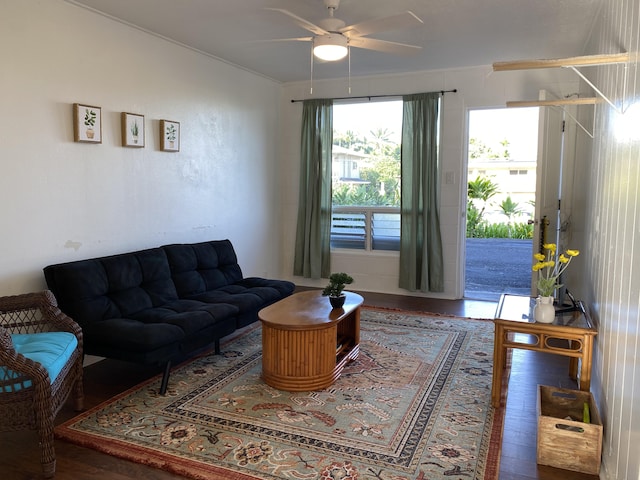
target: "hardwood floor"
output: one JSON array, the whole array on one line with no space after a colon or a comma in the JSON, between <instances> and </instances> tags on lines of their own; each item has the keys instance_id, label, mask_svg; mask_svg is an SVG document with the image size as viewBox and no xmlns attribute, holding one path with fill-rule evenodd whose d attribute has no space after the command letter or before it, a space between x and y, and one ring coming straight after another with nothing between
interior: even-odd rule
<instances>
[{"instance_id":1,"label":"hardwood floor","mask_svg":"<svg viewBox=\"0 0 640 480\"><path fill-rule=\"evenodd\" d=\"M536 399L537 384L541 384L576 389L575 383L568 376L568 360L564 357L519 350L514 352L507 400L500 469L500 480L591 480L599 477L536 465L536 432L537 428ZM57 458L56 480L82 480L107 479L112 480L179 479L183 477L115 458L92 450L57 440L55 445ZM105 360L85 368L85 407L90 408L158 373L158 369L112 360ZM474 318L493 318L496 304L492 302L467 300L453 301L404 296L377 294L367 292L362 294L365 298L365 305L427 312ZM0 478L9 480L29 480L42 478L35 432L0 432ZM67 405L58 415L57 423L73 417L75 412Z\"/></svg>"}]
</instances>

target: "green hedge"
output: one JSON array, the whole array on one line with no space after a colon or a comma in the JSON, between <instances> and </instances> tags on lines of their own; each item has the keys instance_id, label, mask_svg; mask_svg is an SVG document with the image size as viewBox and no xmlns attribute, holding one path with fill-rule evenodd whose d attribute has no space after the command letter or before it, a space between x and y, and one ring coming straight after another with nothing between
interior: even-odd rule
<instances>
[{"instance_id":1,"label":"green hedge","mask_svg":"<svg viewBox=\"0 0 640 480\"><path fill-rule=\"evenodd\" d=\"M526 239L533 239L533 225L525 223L518 223L510 225L504 223L492 224L482 221L474 225L469 221L467 225L467 238L503 238Z\"/></svg>"}]
</instances>

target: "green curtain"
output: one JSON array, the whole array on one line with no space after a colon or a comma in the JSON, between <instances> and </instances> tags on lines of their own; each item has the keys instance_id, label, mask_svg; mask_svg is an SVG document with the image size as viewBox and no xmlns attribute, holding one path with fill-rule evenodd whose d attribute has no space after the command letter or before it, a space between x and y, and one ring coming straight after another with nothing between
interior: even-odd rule
<instances>
[{"instance_id":1,"label":"green curtain","mask_svg":"<svg viewBox=\"0 0 640 480\"><path fill-rule=\"evenodd\" d=\"M330 274L330 238L331 216L331 161L333 136L332 115L333 100L329 99L304 100L303 107L301 142L301 158L300 187L297 226L294 260L294 275L315 279L328 278Z\"/></svg>"},{"instance_id":2,"label":"green curtain","mask_svg":"<svg viewBox=\"0 0 640 480\"><path fill-rule=\"evenodd\" d=\"M441 92L433 92L403 96L402 152L401 157L401 225L399 286L410 291L435 292L444 292L442 246L439 217L439 169L438 146L439 111Z\"/></svg>"}]
</instances>

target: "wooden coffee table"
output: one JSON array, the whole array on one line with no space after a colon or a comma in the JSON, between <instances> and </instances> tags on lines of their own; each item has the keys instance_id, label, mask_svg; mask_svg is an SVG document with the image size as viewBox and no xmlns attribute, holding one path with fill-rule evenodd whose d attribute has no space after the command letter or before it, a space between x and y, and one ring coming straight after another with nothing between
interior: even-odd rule
<instances>
[{"instance_id":1,"label":"wooden coffee table","mask_svg":"<svg viewBox=\"0 0 640 480\"><path fill-rule=\"evenodd\" d=\"M593 349L593 342L597 332L581 302L578 309L570 312L557 313L552 324L536 323L533 319L534 298L516 295L502 294L494 317L495 333L492 396L492 406L500 407L501 399L503 370L506 367L507 349L523 349L549 353L570 357L569 370L570 377L578 381L580 390L589 391L590 387ZM580 371L578 376L578 365L580 361Z\"/></svg>"},{"instance_id":2,"label":"wooden coffee table","mask_svg":"<svg viewBox=\"0 0 640 480\"><path fill-rule=\"evenodd\" d=\"M263 380L269 385L280 390L293 391L310 391L323 389L331 385L340 375L345 365L356 358L359 352L360 330L360 308L363 302L362 296L351 292L344 292L347 298L343 307L339 309L332 309L328 298L321 295L320 291L314 290L294 294L259 311L258 316L262 325L262 344L263 348L262 371Z\"/></svg>"}]
</instances>

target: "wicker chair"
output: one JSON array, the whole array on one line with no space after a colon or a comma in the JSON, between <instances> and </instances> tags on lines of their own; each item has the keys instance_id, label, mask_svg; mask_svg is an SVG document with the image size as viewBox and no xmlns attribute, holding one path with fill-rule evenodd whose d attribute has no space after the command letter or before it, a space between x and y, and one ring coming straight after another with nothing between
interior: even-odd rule
<instances>
[{"instance_id":1,"label":"wicker chair","mask_svg":"<svg viewBox=\"0 0 640 480\"><path fill-rule=\"evenodd\" d=\"M56 464L54 445L54 419L72 391L75 410L83 409L83 337L81 328L58 308L56 299L49 290L21 295L0 297L0 431L16 431L24 429L34 429L38 431L40 443L42 468L45 478L54 477ZM32 334L46 334L45 338L66 341L66 346L56 347L62 351L57 355L57 366L60 370L55 379L51 379L47 369L51 369L47 362L47 368L40 363L27 357L38 358L40 349L37 343L44 337ZM69 332L76 336L77 343L68 335L50 332ZM50 346L47 351L55 350Z\"/></svg>"}]
</instances>

